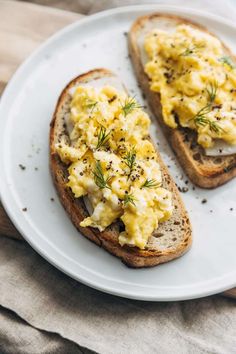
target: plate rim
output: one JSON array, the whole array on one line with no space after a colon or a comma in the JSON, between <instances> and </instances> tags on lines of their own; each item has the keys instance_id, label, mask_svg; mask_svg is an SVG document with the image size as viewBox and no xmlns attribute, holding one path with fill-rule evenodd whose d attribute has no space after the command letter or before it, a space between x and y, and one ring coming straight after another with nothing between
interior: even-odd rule
<instances>
[{"instance_id":1,"label":"plate rim","mask_svg":"<svg viewBox=\"0 0 236 354\"><path fill-rule=\"evenodd\" d=\"M147 294L137 293L130 290L126 291L123 289L115 289L109 285L102 285L91 281L87 281L86 277L77 274L72 270L68 270L64 267L44 249L29 235L27 230L25 231L24 219L21 220L17 215L17 209L13 210L17 206L17 202L13 195L8 196L4 191L4 185L6 177L6 172L2 168L4 177L0 179L0 195L1 201L9 216L13 223L20 232L26 241L31 245L34 250L55 267L72 278L82 283L98 290L118 296L132 299L148 301L177 301L198 298L218 293L229 289L236 286L235 272L227 273L220 282L220 280L208 281L207 285L213 283L208 290L202 290L194 291L195 287L199 286L199 282L193 286L189 285L186 287L180 287L182 290L177 293L175 286L175 295L167 294L169 295ZM214 21L227 26L236 31L236 26L230 19L226 19L218 15L187 7L167 5L163 4L152 4L150 5L135 5L116 8L103 11L78 20L58 31L50 37L35 50L30 55L19 67L14 74L9 82L2 95L0 103L0 116L3 115L5 102L11 97L11 91L21 74L27 68L28 64L42 52L52 43L68 32L72 31L76 28L108 16L112 16L133 11L148 12L152 12L156 11L168 13L168 11L176 13L178 16L180 9L183 17L190 15L197 15L204 18L210 18ZM0 152L0 165L4 167L4 155ZM3 118L0 122L0 127L5 127ZM4 146L4 139L2 139L1 146ZM225 282L223 281L229 278L231 279ZM187 294L183 290L187 288ZM214 287L215 283L220 285ZM11 205L12 200L15 204ZM170 287L164 287L165 290ZM235 275L232 278L232 273ZM193 288L192 293L190 288ZM5 109L7 110L7 105Z\"/></svg>"}]
</instances>

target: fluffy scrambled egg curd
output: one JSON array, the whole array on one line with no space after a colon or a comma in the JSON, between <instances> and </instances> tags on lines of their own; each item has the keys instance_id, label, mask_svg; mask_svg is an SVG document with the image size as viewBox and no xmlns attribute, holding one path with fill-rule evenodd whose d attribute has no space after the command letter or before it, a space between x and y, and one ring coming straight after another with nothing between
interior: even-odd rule
<instances>
[{"instance_id":1,"label":"fluffy scrambled egg curd","mask_svg":"<svg viewBox=\"0 0 236 354\"><path fill-rule=\"evenodd\" d=\"M174 31L152 30L145 38L144 47L149 59L145 65L145 71L151 80L151 90L160 93L163 118L165 123L172 128L176 128L179 123L182 127L186 127L197 131L198 143L207 148L214 146L214 139L221 139L230 144L236 144L236 71L232 59L224 54L225 51L220 41L208 33L202 31L188 25L178 25Z\"/></svg>"},{"instance_id":2,"label":"fluffy scrambled egg curd","mask_svg":"<svg viewBox=\"0 0 236 354\"><path fill-rule=\"evenodd\" d=\"M88 86L78 86L73 95L71 103L69 120L73 127L69 135L70 141L63 141L56 145L56 149L62 161L68 165L69 179L68 184L77 199L83 196L88 197L93 209L92 214L81 222L82 227L92 226L102 231L119 218L123 221L126 230L120 233L118 242L122 245L128 244L143 249L152 233L158 227L158 223L167 220L171 215L173 210L171 193L162 187L162 177L155 150L148 137L150 121L148 116L134 98L130 97L125 93L110 86L105 86L99 89Z\"/></svg>"}]
</instances>

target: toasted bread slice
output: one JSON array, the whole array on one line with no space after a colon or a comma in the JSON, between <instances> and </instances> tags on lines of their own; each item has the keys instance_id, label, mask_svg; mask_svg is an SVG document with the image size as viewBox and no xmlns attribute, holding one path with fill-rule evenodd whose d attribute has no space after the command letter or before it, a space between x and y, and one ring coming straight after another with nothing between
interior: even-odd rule
<instances>
[{"instance_id":1,"label":"toasted bread slice","mask_svg":"<svg viewBox=\"0 0 236 354\"><path fill-rule=\"evenodd\" d=\"M51 124L50 131L50 166L52 175L60 200L75 226L82 234L117 257L121 258L124 263L132 267L148 267L169 261L180 256L187 251L191 244L192 239L189 218L182 202L178 191L175 184L171 178L157 151L157 154L163 177L163 186L171 191L174 205L174 209L172 217L167 221L162 223L150 238L144 251L135 247L121 246L118 241L119 232L123 226L120 220L113 224L102 232L95 228L89 227L84 228L80 226L80 222L89 215L83 198L75 198L72 192L66 185L68 177L67 167L60 159L55 149L55 144L59 142L68 135L67 127L65 123L65 117L69 114L71 98L70 91L72 87L88 83L94 86L98 86L100 79L104 85L104 82L113 85L114 79L118 80L114 74L107 70L103 69L98 69L89 72L76 78L69 83L60 95Z\"/></svg>"},{"instance_id":2,"label":"toasted bread slice","mask_svg":"<svg viewBox=\"0 0 236 354\"><path fill-rule=\"evenodd\" d=\"M159 94L150 90L150 84L149 79L144 70L143 59L145 54L143 51L142 46L145 35L151 30L155 28L171 31L179 24L188 24L203 31L208 32L206 28L180 17L156 13L138 18L131 27L128 38L130 55L138 81L145 95L152 110L164 132L173 150L177 156L181 165L193 183L204 188L214 188L225 183L236 176L236 154L225 156L214 157L205 155L204 149L197 143L197 136L195 132L189 129L180 127L176 129L172 129L165 124L162 117L162 110ZM234 58L229 49L224 45L225 54Z\"/></svg>"}]
</instances>

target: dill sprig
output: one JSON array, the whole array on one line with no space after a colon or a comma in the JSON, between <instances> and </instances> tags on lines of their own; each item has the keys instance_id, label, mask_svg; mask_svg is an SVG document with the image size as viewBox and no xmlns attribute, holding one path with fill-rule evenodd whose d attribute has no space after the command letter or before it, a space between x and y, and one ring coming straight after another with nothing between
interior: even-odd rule
<instances>
[{"instance_id":1,"label":"dill sprig","mask_svg":"<svg viewBox=\"0 0 236 354\"><path fill-rule=\"evenodd\" d=\"M136 164L135 159L136 161L136 152L133 146L130 151L127 152L123 159L124 159L124 163L128 166L129 170L129 172L128 179L134 169Z\"/></svg>"},{"instance_id":2,"label":"dill sprig","mask_svg":"<svg viewBox=\"0 0 236 354\"><path fill-rule=\"evenodd\" d=\"M202 118L206 118L206 115L211 112L212 108L211 105L207 104L207 105L200 109L194 117L193 120L194 118L195 124L197 120Z\"/></svg>"},{"instance_id":3,"label":"dill sprig","mask_svg":"<svg viewBox=\"0 0 236 354\"><path fill-rule=\"evenodd\" d=\"M130 97L126 98L126 99L124 103L121 107L122 110L125 117L135 109L143 108L142 107L137 101L136 103L135 97Z\"/></svg>"},{"instance_id":4,"label":"dill sprig","mask_svg":"<svg viewBox=\"0 0 236 354\"><path fill-rule=\"evenodd\" d=\"M127 205L129 203L133 204L135 207L135 203L136 199L133 194L125 194L124 199L124 205Z\"/></svg>"},{"instance_id":5,"label":"dill sprig","mask_svg":"<svg viewBox=\"0 0 236 354\"><path fill-rule=\"evenodd\" d=\"M109 139L110 130L107 134L107 129L103 126L101 124L98 134L98 139L96 149L98 149L102 146L106 145Z\"/></svg>"},{"instance_id":6,"label":"dill sprig","mask_svg":"<svg viewBox=\"0 0 236 354\"><path fill-rule=\"evenodd\" d=\"M86 101L85 105L86 107L87 108L91 110L90 114L91 113L92 113L96 106L97 106L98 102L89 98L87 98Z\"/></svg>"},{"instance_id":7,"label":"dill sprig","mask_svg":"<svg viewBox=\"0 0 236 354\"><path fill-rule=\"evenodd\" d=\"M101 189L107 188L111 189L108 183L110 181L111 177L109 176L105 177L104 175L100 161L96 161L95 169L94 169L93 173L95 182L97 186Z\"/></svg>"},{"instance_id":8,"label":"dill sprig","mask_svg":"<svg viewBox=\"0 0 236 354\"><path fill-rule=\"evenodd\" d=\"M155 179L146 179L146 181L142 184L141 189L144 188L156 188L161 186L160 182L159 184Z\"/></svg>"},{"instance_id":9,"label":"dill sprig","mask_svg":"<svg viewBox=\"0 0 236 354\"><path fill-rule=\"evenodd\" d=\"M193 117L194 123L195 121L196 126L204 126L208 125L210 130L216 133L217 134L224 131L222 127L215 121L210 120L207 116L212 110L212 107L216 97L218 88L218 85L216 81L213 81L206 89L208 96L208 101L206 105L198 111L196 115Z\"/></svg>"},{"instance_id":10,"label":"dill sprig","mask_svg":"<svg viewBox=\"0 0 236 354\"><path fill-rule=\"evenodd\" d=\"M186 48L183 52L178 55L183 56L188 56L196 53L200 50L198 49L201 49L205 47L204 44L196 44L191 46L190 46Z\"/></svg>"},{"instance_id":11,"label":"dill sprig","mask_svg":"<svg viewBox=\"0 0 236 354\"><path fill-rule=\"evenodd\" d=\"M195 124L198 126L204 126L209 125L209 129L217 134L224 131L222 127L220 127L218 123L209 119L208 118L203 116L200 116L195 118Z\"/></svg>"},{"instance_id":12,"label":"dill sprig","mask_svg":"<svg viewBox=\"0 0 236 354\"><path fill-rule=\"evenodd\" d=\"M221 56L223 57L219 58L219 62L220 62L227 65L232 69L235 69L235 66L232 60L229 56Z\"/></svg>"},{"instance_id":13,"label":"dill sprig","mask_svg":"<svg viewBox=\"0 0 236 354\"><path fill-rule=\"evenodd\" d=\"M210 86L206 88L206 89L208 96L208 102L209 100L208 104L212 104L215 100L218 88L218 84L215 80L208 85Z\"/></svg>"}]
</instances>

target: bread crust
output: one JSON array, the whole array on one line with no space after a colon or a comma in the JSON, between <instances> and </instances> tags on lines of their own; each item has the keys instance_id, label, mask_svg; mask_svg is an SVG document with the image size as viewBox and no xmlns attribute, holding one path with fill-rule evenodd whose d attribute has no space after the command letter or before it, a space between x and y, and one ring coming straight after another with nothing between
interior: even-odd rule
<instances>
[{"instance_id":1,"label":"bread crust","mask_svg":"<svg viewBox=\"0 0 236 354\"><path fill-rule=\"evenodd\" d=\"M175 212L180 214L178 228L176 225L176 231L181 241L174 247L162 250L149 245L147 249L141 250L136 247L130 247L126 245L121 247L118 241L119 229L119 222L115 223L102 232L95 228L89 227L81 227L80 223L88 214L87 210L84 203L83 198L75 198L71 190L66 185L68 176L67 167L60 159L55 149L55 144L58 140L58 136L63 132L59 132L58 123L60 123L62 111L70 88L77 84L92 81L104 77L114 77L113 73L105 69L96 69L79 76L71 81L62 92L58 100L50 126L50 168L54 184L61 202L76 228L86 237L112 254L120 258L127 265L131 267L150 267L162 263L167 262L179 257L187 251L191 245L192 241L192 236L189 218L183 204L176 186L163 163L158 152L157 152L159 163L162 169L163 179L174 195L175 207ZM164 230L163 223L160 228Z\"/></svg>"},{"instance_id":2,"label":"bread crust","mask_svg":"<svg viewBox=\"0 0 236 354\"><path fill-rule=\"evenodd\" d=\"M228 156L214 157L206 156L203 149L196 141L196 134L188 129L184 129L180 127L176 129L172 129L165 124L163 120L161 109L160 94L150 90L150 82L148 77L144 70L137 41L139 36L146 24L150 21L165 20L169 23L173 21L177 24L188 24L201 30L209 33L214 36L204 26L200 25L181 17L165 14L155 13L150 15L139 17L133 24L129 32L128 39L129 52L138 81L146 97L151 108L167 138L182 167L192 182L200 187L209 189L217 187L225 183L236 176L236 154ZM222 42L225 52L236 60L228 48Z\"/></svg>"}]
</instances>

